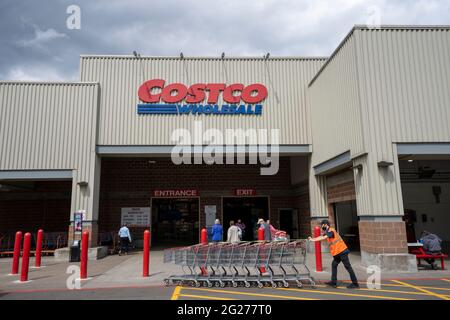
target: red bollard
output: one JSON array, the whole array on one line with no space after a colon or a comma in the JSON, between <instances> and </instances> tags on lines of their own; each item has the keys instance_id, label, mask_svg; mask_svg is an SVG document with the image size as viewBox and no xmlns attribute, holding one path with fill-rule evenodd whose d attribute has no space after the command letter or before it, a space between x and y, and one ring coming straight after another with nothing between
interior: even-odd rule
<instances>
[{"instance_id":1,"label":"red bollard","mask_svg":"<svg viewBox=\"0 0 450 320\"><path fill-rule=\"evenodd\" d=\"M44 233L42 229L39 229L37 235L36 251L35 256L35 267L40 267L41 265L41 259L42 247L43 233Z\"/></svg>"},{"instance_id":2,"label":"red bollard","mask_svg":"<svg viewBox=\"0 0 450 320\"><path fill-rule=\"evenodd\" d=\"M20 281L23 282L28 280L29 263L29 259L31 242L31 234L27 232L24 236L23 253L22 261L22 265Z\"/></svg>"},{"instance_id":3,"label":"red bollard","mask_svg":"<svg viewBox=\"0 0 450 320\"><path fill-rule=\"evenodd\" d=\"M149 275L149 267L150 247L150 232L149 230L145 230L144 232L143 245L143 277L148 277Z\"/></svg>"},{"instance_id":4,"label":"red bollard","mask_svg":"<svg viewBox=\"0 0 450 320\"><path fill-rule=\"evenodd\" d=\"M202 245L206 245L208 243L207 238L207 230L208 229L204 228L201 231L201 243Z\"/></svg>"},{"instance_id":5,"label":"red bollard","mask_svg":"<svg viewBox=\"0 0 450 320\"><path fill-rule=\"evenodd\" d=\"M201 243L202 245L206 245L208 244L207 235L207 229L205 228L204 227L201 231ZM207 275L207 271L205 267L201 267L201 275L205 276Z\"/></svg>"},{"instance_id":6,"label":"red bollard","mask_svg":"<svg viewBox=\"0 0 450 320\"><path fill-rule=\"evenodd\" d=\"M316 272L321 272L323 271L322 266L322 261L321 246L321 242L317 241L316 243L315 241L315 247L316 265ZM320 236L321 235L321 231L319 226L315 226L314 231L314 236L315 238Z\"/></svg>"},{"instance_id":7,"label":"red bollard","mask_svg":"<svg viewBox=\"0 0 450 320\"><path fill-rule=\"evenodd\" d=\"M22 237L22 233L21 231L17 231L16 233L14 247L14 252L13 259L12 270L11 274L18 274L19 263L21 247Z\"/></svg>"},{"instance_id":8,"label":"red bollard","mask_svg":"<svg viewBox=\"0 0 450 320\"><path fill-rule=\"evenodd\" d=\"M263 241L264 239L264 228L260 227L258 230L258 239L259 241ZM266 271L265 267L263 266L262 265L259 269L261 273L265 273ZM263 260L263 257L262 258Z\"/></svg>"},{"instance_id":9,"label":"red bollard","mask_svg":"<svg viewBox=\"0 0 450 320\"><path fill-rule=\"evenodd\" d=\"M81 252L80 274L80 279L86 279L87 277L87 269L88 251L89 231L85 230L82 235Z\"/></svg>"}]
</instances>

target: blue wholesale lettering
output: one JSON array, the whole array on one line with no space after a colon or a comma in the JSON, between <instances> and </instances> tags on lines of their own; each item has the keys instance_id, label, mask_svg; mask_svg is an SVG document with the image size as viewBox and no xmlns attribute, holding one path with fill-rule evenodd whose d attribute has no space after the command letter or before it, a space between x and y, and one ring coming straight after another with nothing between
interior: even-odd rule
<instances>
[{"instance_id":1,"label":"blue wholesale lettering","mask_svg":"<svg viewBox=\"0 0 450 320\"><path fill-rule=\"evenodd\" d=\"M243 104L239 105L233 104L230 105L226 104L221 105L213 104L215 105L209 104L204 105L200 104L137 104L137 114L186 114L199 115L203 114L208 115L261 115L263 107L261 104L252 105L252 104L245 105Z\"/></svg>"}]
</instances>

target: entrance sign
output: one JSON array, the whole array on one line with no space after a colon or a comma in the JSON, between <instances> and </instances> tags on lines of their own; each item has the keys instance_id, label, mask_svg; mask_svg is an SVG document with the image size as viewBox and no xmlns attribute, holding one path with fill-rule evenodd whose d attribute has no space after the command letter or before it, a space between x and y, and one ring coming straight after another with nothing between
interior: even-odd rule
<instances>
[{"instance_id":1,"label":"entrance sign","mask_svg":"<svg viewBox=\"0 0 450 320\"><path fill-rule=\"evenodd\" d=\"M136 207L132 208L121 208L121 225L126 224L131 227L149 227L150 225L150 207Z\"/></svg>"},{"instance_id":2,"label":"entrance sign","mask_svg":"<svg viewBox=\"0 0 450 320\"><path fill-rule=\"evenodd\" d=\"M234 195L237 196L256 196L256 190L254 189L235 189L234 191Z\"/></svg>"},{"instance_id":3,"label":"entrance sign","mask_svg":"<svg viewBox=\"0 0 450 320\"><path fill-rule=\"evenodd\" d=\"M183 197L198 197L200 192L196 189L170 189L168 190L154 190L153 193L153 197L172 197L176 198Z\"/></svg>"}]
</instances>

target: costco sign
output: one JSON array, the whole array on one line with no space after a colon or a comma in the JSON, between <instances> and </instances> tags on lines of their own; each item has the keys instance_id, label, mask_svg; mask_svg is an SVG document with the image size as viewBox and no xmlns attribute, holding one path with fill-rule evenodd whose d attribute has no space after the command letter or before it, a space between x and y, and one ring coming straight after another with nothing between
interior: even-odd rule
<instances>
[{"instance_id":1,"label":"costco sign","mask_svg":"<svg viewBox=\"0 0 450 320\"><path fill-rule=\"evenodd\" d=\"M166 85L165 81L160 79L154 79L144 82L139 88L138 95L143 104L138 104L137 108L138 114L236 114L258 115L262 114L262 106L260 103L266 99L268 94L267 88L263 85L258 83L246 85L238 83L227 85L223 83L209 83L211 84L200 83L194 84L188 87L180 83L173 83ZM219 105L219 98L221 97L224 104Z\"/></svg>"}]
</instances>

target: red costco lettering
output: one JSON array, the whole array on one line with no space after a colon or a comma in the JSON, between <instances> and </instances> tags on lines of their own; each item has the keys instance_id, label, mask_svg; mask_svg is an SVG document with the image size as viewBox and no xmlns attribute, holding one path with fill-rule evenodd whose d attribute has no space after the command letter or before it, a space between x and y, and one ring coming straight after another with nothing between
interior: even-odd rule
<instances>
[{"instance_id":1,"label":"red costco lettering","mask_svg":"<svg viewBox=\"0 0 450 320\"><path fill-rule=\"evenodd\" d=\"M266 99L268 92L266 87L261 84L252 84L245 86L239 83L227 85L223 83L214 83L208 84L200 83L194 84L188 88L188 87L180 83L173 83L165 86L165 81L161 79L153 79L145 82L139 87L138 92L139 99L146 103L157 103L161 102L170 103L178 103L184 100L187 103L198 103L203 102L206 98L208 104L216 104L221 94L223 95L223 100L228 103L233 104L238 104L242 101L249 104L256 104ZM154 93L159 89L160 93Z\"/></svg>"}]
</instances>

